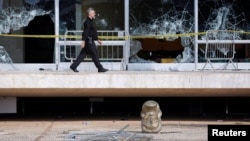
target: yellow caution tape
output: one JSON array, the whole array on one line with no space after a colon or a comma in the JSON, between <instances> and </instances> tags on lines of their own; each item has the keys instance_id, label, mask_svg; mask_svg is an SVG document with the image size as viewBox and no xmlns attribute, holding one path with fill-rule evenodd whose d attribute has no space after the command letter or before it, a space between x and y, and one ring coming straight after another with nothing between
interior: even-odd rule
<instances>
[{"instance_id":1,"label":"yellow caution tape","mask_svg":"<svg viewBox=\"0 0 250 141\"><path fill-rule=\"evenodd\" d=\"M205 32L199 32L197 33L189 33L173 34L157 35L153 35L135 36L97 36L101 39L106 40L116 40L133 39L137 39L154 38L160 39L169 38L187 37L199 35L204 35L207 33ZM77 39L81 39L82 37L78 35L66 35L68 36L62 35L32 35L14 34L0 34L0 37L8 37L25 38L60 38ZM230 30L226 30L229 32L240 32L242 34L250 34L250 32L238 31ZM214 30L215 32L218 30Z\"/></svg>"},{"instance_id":2,"label":"yellow caution tape","mask_svg":"<svg viewBox=\"0 0 250 141\"><path fill-rule=\"evenodd\" d=\"M61 35L30 35L16 34L0 34L0 36L6 37L10 37L25 38L56 38L62 36L60 37L65 37Z\"/></svg>"}]
</instances>

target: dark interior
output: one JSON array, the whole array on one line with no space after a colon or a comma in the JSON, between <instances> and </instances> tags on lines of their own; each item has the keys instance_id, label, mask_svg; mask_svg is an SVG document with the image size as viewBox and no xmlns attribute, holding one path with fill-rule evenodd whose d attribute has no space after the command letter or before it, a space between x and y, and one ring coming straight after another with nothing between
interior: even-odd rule
<instances>
[{"instance_id":1,"label":"dark interior","mask_svg":"<svg viewBox=\"0 0 250 141\"><path fill-rule=\"evenodd\" d=\"M54 46L55 46L54 42L55 42L54 38L25 38L25 63L53 63L54 51ZM33 19L25 29L25 34L30 35L54 35L54 24L49 15L44 15L46 16L38 16Z\"/></svg>"},{"instance_id":2,"label":"dark interior","mask_svg":"<svg viewBox=\"0 0 250 141\"><path fill-rule=\"evenodd\" d=\"M162 118L167 119L204 119L208 120L210 119L225 120L229 119L249 120L250 116L250 108L249 97L181 97L115 97L111 97L97 98L103 100L99 101L93 101L88 97L38 97L34 98L30 97L19 97L17 107L17 114L9 115L0 115L0 117L5 117L11 116L19 118L47 118L45 117L54 118L82 118L86 117L97 118L113 118L123 120L135 119L139 119L141 110L143 103L149 100L154 100L158 102L163 113Z\"/></svg>"}]
</instances>

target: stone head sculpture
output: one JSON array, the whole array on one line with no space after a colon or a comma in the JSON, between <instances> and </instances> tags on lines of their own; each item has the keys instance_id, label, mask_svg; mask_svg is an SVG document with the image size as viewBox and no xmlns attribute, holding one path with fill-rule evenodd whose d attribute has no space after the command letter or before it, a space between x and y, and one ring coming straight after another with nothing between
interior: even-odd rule
<instances>
[{"instance_id":1,"label":"stone head sculpture","mask_svg":"<svg viewBox=\"0 0 250 141\"><path fill-rule=\"evenodd\" d=\"M162 128L161 119L162 113L160 109L159 105L156 101L150 100L148 101L147 101L143 104L141 114L141 124L142 132L149 133L156 133L160 132L161 128Z\"/></svg>"}]
</instances>

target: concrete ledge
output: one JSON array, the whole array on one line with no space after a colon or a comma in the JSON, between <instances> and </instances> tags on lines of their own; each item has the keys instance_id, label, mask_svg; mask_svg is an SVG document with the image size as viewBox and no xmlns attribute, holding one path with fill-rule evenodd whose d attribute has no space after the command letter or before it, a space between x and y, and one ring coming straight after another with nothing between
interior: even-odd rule
<instances>
[{"instance_id":1,"label":"concrete ledge","mask_svg":"<svg viewBox=\"0 0 250 141\"><path fill-rule=\"evenodd\" d=\"M119 88L112 89L96 88L97 89L93 88L92 89L86 88L81 88L83 89L77 88L67 88L69 89L63 88L16 88L12 89L0 89L0 97L248 97L250 96L249 92L250 88L246 89L197 89L192 88L188 89L176 89L170 88L162 89L164 88L157 89L149 88L139 89L129 88L131 89Z\"/></svg>"},{"instance_id":2,"label":"concrete ledge","mask_svg":"<svg viewBox=\"0 0 250 141\"><path fill-rule=\"evenodd\" d=\"M9 97L9 96L18 97L25 96L34 97L47 96L51 97L55 96L57 97L62 96L77 97L75 96L99 97L112 96L116 97L151 96L188 96L233 96L250 96L250 72L173 72L139 71L110 71L106 73L86 72L74 73L70 71L58 71L28 72L12 72L0 72L0 96L4 96Z\"/></svg>"}]
</instances>

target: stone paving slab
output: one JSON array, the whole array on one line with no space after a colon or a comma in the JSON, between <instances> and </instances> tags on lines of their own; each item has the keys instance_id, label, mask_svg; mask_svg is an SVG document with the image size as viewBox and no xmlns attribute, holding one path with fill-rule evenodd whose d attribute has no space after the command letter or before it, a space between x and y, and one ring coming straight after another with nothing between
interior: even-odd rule
<instances>
[{"instance_id":1,"label":"stone paving slab","mask_svg":"<svg viewBox=\"0 0 250 141\"><path fill-rule=\"evenodd\" d=\"M207 141L207 125L212 124L250 124L250 122L244 121L225 121L221 120L215 121L184 121L180 120L170 121L162 121L163 126L161 132L156 134L145 134L141 133L140 122L139 120L118 121L114 120L64 120L57 120L33 121L35 120L30 121L26 120L27 121L5 121L1 120L0 123L0 141L84 141L88 138L92 137L96 135L105 134L119 131L122 128L127 125L130 125L123 132L148 137L153 137L152 141Z\"/></svg>"}]
</instances>

